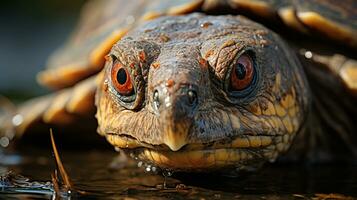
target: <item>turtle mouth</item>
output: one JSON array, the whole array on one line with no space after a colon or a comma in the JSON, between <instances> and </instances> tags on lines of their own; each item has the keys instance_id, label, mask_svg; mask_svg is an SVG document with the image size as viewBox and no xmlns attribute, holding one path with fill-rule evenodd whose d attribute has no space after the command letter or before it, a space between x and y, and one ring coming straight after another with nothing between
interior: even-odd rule
<instances>
[{"instance_id":1,"label":"turtle mouth","mask_svg":"<svg viewBox=\"0 0 357 200\"><path fill-rule=\"evenodd\" d=\"M258 161L275 160L280 151L285 151L289 145L282 142L282 136L261 135L257 136L245 135L233 138L218 140L206 143L191 143L187 144L177 151L172 151L166 144L150 144L138 140L131 136L123 134L107 134L106 137L109 142L116 147L118 147L131 154L136 158L146 161L163 168L178 170L201 171L209 169L215 170L220 168L242 166L246 166L248 162L259 163Z\"/></svg>"}]
</instances>

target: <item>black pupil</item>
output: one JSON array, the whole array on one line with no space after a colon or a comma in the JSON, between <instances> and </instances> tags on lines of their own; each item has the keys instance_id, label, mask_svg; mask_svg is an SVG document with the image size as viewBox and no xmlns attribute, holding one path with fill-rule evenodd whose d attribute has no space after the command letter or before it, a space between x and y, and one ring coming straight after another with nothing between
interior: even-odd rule
<instances>
[{"instance_id":1,"label":"black pupil","mask_svg":"<svg viewBox=\"0 0 357 200\"><path fill-rule=\"evenodd\" d=\"M246 70L243 64L239 63L238 64L235 68L235 73L237 77L239 80L243 80L246 74Z\"/></svg>"},{"instance_id":2,"label":"black pupil","mask_svg":"<svg viewBox=\"0 0 357 200\"><path fill-rule=\"evenodd\" d=\"M117 74L117 79L118 83L122 85L126 83L127 79L127 75L125 70L123 68L119 69L119 70Z\"/></svg>"}]
</instances>

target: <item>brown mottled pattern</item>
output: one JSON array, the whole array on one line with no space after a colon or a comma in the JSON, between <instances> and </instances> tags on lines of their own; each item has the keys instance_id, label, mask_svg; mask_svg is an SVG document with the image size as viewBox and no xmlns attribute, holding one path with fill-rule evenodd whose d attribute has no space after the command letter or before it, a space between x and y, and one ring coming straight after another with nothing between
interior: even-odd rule
<instances>
[{"instance_id":1,"label":"brown mottled pattern","mask_svg":"<svg viewBox=\"0 0 357 200\"><path fill-rule=\"evenodd\" d=\"M53 54L48 61L43 76L38 79L40 83L49 87L58 89L71 86L83 79L98 72L103 66L104 61L103 57L114 43L121 38L125 32L148 20L167 15L177 15L194 12L228 12L240 14L249 13L264 18L270 18L274 21L282 9L289 8L293 9L294 15L298 24L294 26L299 32L318 34L322 36L355 48L357 43L356 32L356 11L357 3L353 0L348 0L340 1L337 5L334 0L288 0L284 1L278 0L256 0L252 1L244 0L177 0L173 1L167 0L153 0L147 1L141 0L133 1L129 3L124 0L111 0L103 1L93 0L84 6L79 23L79 24L67 42ZM304 12L315 14L323 18L316 18L316 16L310 16L308 24L302 21L297 15ZM160 40L167 40L168 38L162 35ZM262 44L266 42L265 40L260 40Z\"/></svg>"},{"instance_id":2,"label":"brown mottled pattern","mask_svg":"<svg viewBox=\"0 0 357 200\"><path fill-rule=\"evenodd\" d=\"M303 125L309 102L309 91L301 67L294 56L277 35L263 27L243 17L223 16L209 16L198 14L176 17L164 17L150 22L134 30L114 46L111 52L112 57L127 66L131 63L138 67L128 69L134 78L137 95L131 102L124 102L112 85L109 74L113 60L108 61L105 68L106 74L98 91L96 100L98 108L97 118L99 123L99 132L112 138L112 135L121 135L138 141L153 150L170 152L168 156L179 158L191 145L202 144L201 150L214 148L211 144L222 143L229 149L232 141L236 138L248 138L249 147L241 149L250 152L243 158L248 164L251 159L256 164L268 160L274 160L279 153L285 151L290 145L294 136ZM253 54L257 76L256 84L250 93L237 97L231 96L225 87L225 83L234 62L245 51ZM196 88L198 99L197 105L194 109L184 104L185 95L184 90L187 86ZM223 163L213 164L210 168L218 168L238 164L233 157L228 156ZM176 139L183 139L183 146L171 152L166 146L171 144ZM156 110L153 101L154 90L158 91L162 105ZM163 164L151 157L143 156L156 164L176 168L169 160ZM209 155L228 155L226 151L219 153L217 148L216 153L205 153L205 162L211 162ZM272 142L267 146L256 148L261 145L263 136L269 136ZM146 62L142 63L138 57L142 51L146 52ZM177 167L186 170L181 161L177 161ZM143 151L139 150L139 155L149 155L148 151ZM162 35L170 39L161 40ZM109 85L109 89L104 91L105 85ZM209 67L201 67L203 62ZM109 139L111 143L115 144L114 139ZM229 162L230 158L237 163ZM173 134L172 139L167 135ZM240 140L239 145L243 145Z\"/></svg>"},{"instance_id":3,"label":"brown mottled pattern","mask_svg":"<svg viewBox=\"0 0 357 200\"><path fill-rule=\"evenodd\" d=\"M93 98L97 86L94 75L106 65L98 77L100 86L97 92L96 103L98 107L99 132L114 145L132 151L143 159L148 159L160 166L190 170L231 166L249 166L273 159L288 148L297 133L291 151L293 156L322 150L323 156L308 156L315 161L337 152L339 157L347 155L344 147L357 155L356 140L356 83L356 57L353 53L357 45L356 22L356 0L344 0L337 3L333 0L165 0L139 1L110 0L104 1L92 1L84 8L79 24L69 41L48 60L49 68L37 76L42 83L55 88L72 87L25 103L16 110L17 115L1 116L0 127L13 127L18 135L31 130L31 126L41 121L59 125L76 122L77 116L90 115L94 109ZM254 88L249 92L232 97L227 91L227 81L233 65L244 51L250 52L253 56L257 72ZM217 17L194 14L180 17L164 17L153 22L148 21L161 16L186 14L194 11L213 14L249 14L254 17L266 19L263 23L278 23L277 31L290 27L304 34L299 40L289 41L289 45L299 48L306 75L302 71L296 57L279 37L265 28L242 17L225 16ZM134 83L135 96L121 97L111 83L109 75L113 62L118 60L127 67ZM125 33L135 28L123 40L114 45ZM320 35L323 40L311 38L310 34ZM187 104L193 96L196 101L193 105ZM154 102L154 91L158 91L158 99ZM340 42L342 46L334 46L332 41ZM309 77L309 88L306 83L305 76ZM307 120L307 131L302 130ZM312 105L308 108L311 97ZM286 25L280 24L278 18Z\"/></svg>"},{"instance_id":4,"label":"brown mottled pattern","mask_svg":"<svg viewBox=\"0 0 357 200\"><path fill-rule=\"evenodd\" d=\"M323 16L327 19L331 20L344 25L350 27L356 31L357 29L357 2L354 0L344 0L337 3L333 0L293 0L294 4L299 12L304 12L308 11L311 12L315 12Z\"/></svg>"}]
</instances>

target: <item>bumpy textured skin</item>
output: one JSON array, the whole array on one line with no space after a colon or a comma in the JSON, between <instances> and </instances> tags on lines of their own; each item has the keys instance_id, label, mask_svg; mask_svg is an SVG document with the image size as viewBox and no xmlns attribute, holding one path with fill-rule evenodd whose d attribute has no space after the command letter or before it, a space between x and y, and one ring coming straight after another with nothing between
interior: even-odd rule
<instances>
[{"instance_id":1,"label":"bumpy textured skin","mask_svg":"<svg viewBox=\"0 0 357 200\"><path fill-rule=\"evenodd\" d=\"M38 79L44 85L57 89L68 87L53 94L35 99L24 104L8 116L0 116L1 132L13 136L12 130L18 134L32 131L32 127L39 123L61 127L74 122L94 111L94 96L98 85L97 99L99 130L113 145L127 150L135 156L169 169L202 171L227 167L240 168L258 165L267 160L273 160L293 143L289 158L323 149L323 153L312 157L313 161L323 158L341 148L346 148L338 155L345 155L346 150L357 155L355 121L357 113L355 104L357 91L357 64L354 52L357 46L356 17L356 2L352 0L341 1L337 4L332 0L181 0L169 1L159 0L145 1L108 0L104 1L91 1L85 6L79 25L68 42L49 59L47 69L38 75ZM252 54L259 73L253 92L232 99L227 95L223 82L233 62L241 52L247 50ZM132 67L131 71L135 77L135 102L128 103L129 98L119 97L108 75L112 64L116 59ZM304 36L287 42L297 51L307 73L303 73L294 54L280 38L265 28L243 18L230 16L214 17L196 15L163 18L153 22L148 21L163 16L182 15L200 11L207 14L248 15L279 31L289 28L296 30ZM193 89L199 95L196 107L188 106L186 92ZM159 91L160 108L155 110L152 101L154 89ZM119 41L126 33L135 28L125 39ZM327 41L323 42L310 35L319 36ZM305 75L308 79L310 87L306 84ZM104 57L110 55L106 64ZM290 39L289 34L280 34ZM312 98L312 107L308 106ZM295 135L299 136L293 141Z\"/></svg>"},{"instance_id":2,"label":"bumpy textured skin","mask_svg":"<svg viewBox=\"0 0 357 200\"><path fill-rule=\"evenodd\" d=\"M110 53L111 58L106 64L103 79L97 93L96 103L98 110L96 117L99 123L98 131L107 137L108 141L117 147L132 149L135 155L161 167L179 170L213 170L225 167L249 167L253 164L257 165L267 160L273 160L289 147L293 138L303 126L309 104L309 90L301 67L290 50L278 36L267 29L243 17L221 16L216 17L196 14L177 17L164 17L141 26L131 32L114 46ZM255 87L247 94L241 93L239 97L232 97L225 87L235 60L244 52L249 52L254 59L257 76ZM125 103L120 95L113 86L110 76L112 66L115 61L119 62L129 70L135 85L135 94L129 103ZM186 93L188 88L193 88L197 93L198 101L196 106L188 106ZM156 89L160 95L160 107L154 107L153 94Z\"/></svg>"}]
</instances>

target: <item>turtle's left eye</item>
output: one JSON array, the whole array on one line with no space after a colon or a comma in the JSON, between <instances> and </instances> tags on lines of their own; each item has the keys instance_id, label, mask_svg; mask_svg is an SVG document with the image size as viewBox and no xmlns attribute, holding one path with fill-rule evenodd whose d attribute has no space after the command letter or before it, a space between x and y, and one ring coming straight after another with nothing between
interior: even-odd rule
<instances>
[{"instance_id":1,"label":"turtle's left eye","mask_svg":"<svg viewBox=\"0 0 357 200\"><path fill-rule=\"evenodd\" d=\"M251 57L248 53L243 53L233 65L232 67L229 84L229 90L232 92L241 91L247 88L252 84L255 73L255 71L253 61Z\"/></svg>"},{"instance_id":2,"label":"turtle's left eye","mask_svg":"<svg viewBox=\"0 0 357 200\"><path fill-rule=\"evenodd\" d=\"M121 95L125 96L129 96L133 94L134 90L134 89L130 74L126 68L119 63L115 63L112 69L111 74L111 79L115 88L118 92Z\"/></svg>"}]
</instances>

